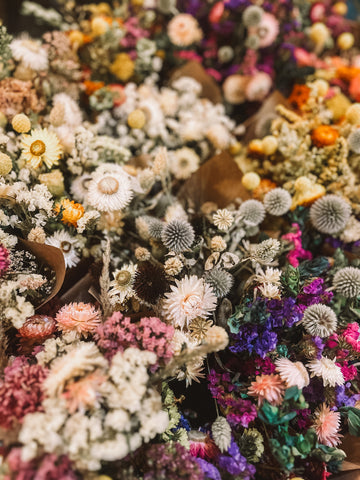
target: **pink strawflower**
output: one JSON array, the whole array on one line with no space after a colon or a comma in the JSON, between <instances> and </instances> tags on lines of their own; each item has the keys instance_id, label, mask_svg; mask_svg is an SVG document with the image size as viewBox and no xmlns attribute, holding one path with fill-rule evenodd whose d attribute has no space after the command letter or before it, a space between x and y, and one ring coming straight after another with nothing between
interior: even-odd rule
<instances>
[{"instance_id":1,"label":"pink strawflower","mask_svg":"<svg viewBox=\"0 0 360 480\"><path fill-rule=\"evenodd\" d=\"M254 75L247 84L245 90L245 96L248 101L262 101L268 94L272 86L272 79L267 73L263 72L258 72L254 74Z\"/></svg>"},{"instance_id":2,"label":"pink strawflower","mask_svg":"<svg viewBox=\"0 0 360 480\"><path fill-rule=\"evenodd\" d=\"M342 334L346 341L356 352L360 352L360 343L359 339L360 333L360 327L358 323L357 322L353 322L348 324L346 329L345 330Z\"/></svg>"},{"instance_id":3,"label":"pink strawflower","mask_svg":"<svg viewBox=\"0 0 360 480\"><path fill-rule=\"evenodd\" d=\"M5 475L4 480L75 480L79 478L72 469L70 460L65 455L58 457L54 454L46 454L41 458L26 462L21 459L21 448L13 448L7 456L6 458L6 462L10 470L11 475Z\"/></svg>"},{"instance_id":4,"label":"pink strawflower","mask_svg":"<svg viewBox=\"0 0 360 480\"><path fill-rule=\"evenodd\" d=\"M279 33L279 23L277 19L272 14L268 13L263 13L262 17L260 22L256 28L256 34L260 37L259 48L265 48L271 46L275 41ZM252 29L249 29L250 33L252 33Z\"/></svg>"},{"instance_id":5,"label":"pink strawflower","mask_svg":"<svg viewBox=\"0 0 360 480\"><path fill-rule=\"evenodd\" d=\"M65 390L62 394L62 397L66 399L67 403L67 407L71 415L80 409L85 410L99 405L97 404L101 396L99 392L99 388L106 378L102 373L95 371L80 379L68 383Z\"/></svg>"},{"instance_id":6,"label":"pink strawflower","mask_svg":"<svg viewBox=\"0 0 360 480\"><path fill-rule=\"evenodd\" d=\"M60 309L55 318L58 328L64 332L74 331L87 337L89 333L95 332L96 329L101 322L100 313L93 305L84 303L83 302L77 303L74 302L64 306Z\"/></svg>"},{"instance_id":7,"label":"pink strawflower","mask_svg":"<svg viewBox=\"0 0 360 480\"><path fill-rule=\"evenodd\" d=\"M209 436L209 435L200 431L192 430L188 432L188 436L190 447L190 452L192 456L202 458L208 460L212 460L220 453L218 448L214 442Z\"/></svg>"},{"instance_id":8,"label":"pink strawflower","mask_svg":"<svg viewBox=\"0 0 360 480\"><path fill-rule=\"evenodd\" d=\"M256 376L256 380L252 382L248 390L248 395L250 396L257 397L259 406L266 400L273 405L280 405L282 401L283 395L285 390L285 386L280 376L276 374L272 374L270 375L266 375Z\"/></svg>"},{"instance_id":9,"label":"pink strawflower","mask_svg":"<svg viewBox=\"0 0 360 480\"><path fill-rule=\"evenodd\" d=\"M294 247L287 255L287 258L290 264L294 267L299 267L299 259L309 260L313 258L311 252L306 250L302 248L302 243L301 239L302 233L298 224L293 222L292 226L295 230L295 232L290 232L282 236L281 238L290 242L293 243Z\"/></svg>"},{"instance_id":10,"label":"pink strawflower","mask_svg":"<svg viewBox=\"0 0 360 480\"><path fill-rule=\"evenodd\" d=\"M53 334L56 329L56 325L55 320L51 317L47 315L41 315L37 314L32 316L28 318L18 332L20 336L26 339L31 339L42 340L47 338Z\"/></svg>"},{"instance_id":11,"label":"pink strawflower","mask_svg":"<svg viewBox=\"0 0 360 480\"><path fill-rule=\"evenodd\" d=\"M343 365L340 365L338 362L337 365L340 366L341 370L342 373L345 381L350 381L357 377L358 374L357 369L354 365L348 365L348 361L345 361Z\"/></svg>"},{"instance_id":12,"label":"pink strawflower","mask_svg":"<svg viewBox=\"0 0 360 480\"><path fill-rule=\"evenodd\" d=\"M340 413L338 412L331 411L329 407L324 404L315 412L315 418L313 426L317 434L318 438L321 443L330 447L334 447L338 445L342 436L338 432L341 424L340 417Z\"/></svg>"},{"instance_id":13,"label":"pink strawflower","mask_svg":"<svg viewBox=\"0 0 360 480\"><path fill-rule=\"evenodd\" d=\"M6 272L7 271L10 264L9 253L7 249L1 244L0 245L0 277L2 277Z\"/></svg>"},{"instance_id":14,"label":"pink strawflower","mask_svg":"<svg viewBox=\"0 0 360 480\"><path fill-rule=\"evenodd\" d=\"M0 426L6 429L11 428L16 421L21 422L25 415L35 412L42 411L42 403L44 396L42 385L47 375L47 370L37 364L31 365L26 357L21 356L16 358L11 365L5 368L3 380L0 380Z\"/></svg>"}]
</instances>

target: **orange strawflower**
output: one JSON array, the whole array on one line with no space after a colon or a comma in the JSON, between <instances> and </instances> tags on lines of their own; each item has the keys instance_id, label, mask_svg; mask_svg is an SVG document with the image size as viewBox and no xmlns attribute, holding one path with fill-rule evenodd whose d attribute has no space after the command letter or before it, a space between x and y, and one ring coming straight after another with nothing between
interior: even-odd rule
<instances>
[{"instance_id":1,"label":"orange strawflower","mask_svg":"<svg viewBox=\"0 0 360 480\"><path fill-rule=\"evenodd\" d=\"M85 80L83 83L85 87L85 91L86 95L90 96L91 95L96 91L104 87L105 85L105 83L101 81L97 81L97 82L89 80Z\"/></svg>"},{"instance_id":2,"label":"orange strawflower","mask_svg":"<svg viewBox=\"0 0 360 480\"><path fill-rule=\"evenodd\" d=\"M315 146L320 148L325 146L329 146L334 144L339 136L339 132L331 126L327 125L321 125L314 129L311 133L311 140Z\"/></svg>"},{"instance_id":3,"label":"orange strawflower","mask_svg":"<svg viewBox=\"0 0 360 480\"><path fill-rule=\"evenodd\" d=\"M293 89L288 99L289 103L293 106L291 107L301 110L302 106L306 104L308 100L310 93L310 88L306 85L294 85Z\"/></svg>"},{"instance_id":4,"label":"orange strawflower","mask_svg":"<svg viewBox=\"0 0 360 480\"><path fill-rule=\"evenodd\" d=\"M76 228L78 220L84 215L84 207L80 204L75 202L68 199L63 199L61 202L56 204L55 209L55 214L59 214L62 208L62 217L61 221L65 224L75 226Z\"/></svg>"},{"instance_id":5,"label":"orange strawflower","mask_svg":"<svg viewBox=\"0 0 360 480\"><path fill-rule=\"evenodd\" d=\"M256 381L252 382L248 390L248 395L250 396L257 397L259 406L266 400L273 405L279 405L282 403L283 395L285 390L285 386L279 374L272 374L270 375L266 375L256 376Z\"/></svg>"},{"instance_id":6,"label":"orange strawflower","mask_svg":"<svg viewBox=\"0 0 360 480\"><path fill-rule=\"evenodd\" d=\"M349 82L354 78L359 75L360 75L360 68L355 67L343 66L338 68L337 67L336 73L337 77L345 81Z\"/></svg>"}]
</instances>

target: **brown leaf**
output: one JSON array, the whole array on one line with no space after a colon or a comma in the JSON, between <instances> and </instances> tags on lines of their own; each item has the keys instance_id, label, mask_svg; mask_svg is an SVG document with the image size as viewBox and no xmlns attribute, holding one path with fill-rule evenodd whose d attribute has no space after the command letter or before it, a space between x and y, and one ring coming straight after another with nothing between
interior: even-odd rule
<instances>
[{"instance_id":1,"label":"brown leaf","mask_svg":"<svg viewBox=\"0 0 360 480\"><path fill-rule=\"evenodd\" d=\"M224 208L237 198L245 200L250 198L249 194L242 184L241 181L243 175L232 157L226 152L222 152L204 163L184 184L180 190L178 197L185 206L193 208L198 212L201 205L205 202L215 202L219 208Z\"/></svg>"},{"instance_id":2,"label":"brown leaf","mask_svg":"<svg viewBox=\"0 0 360 480\"><path fill-rule=\"evenodd\" d=\"M189 61L183 66L175 70L170 79L170 85L179 78L185 76L193 78L201 84L202 88L201 97L208 99L215 104L222 103L222 95L221 90L214 78L209 75L202 66L198 62L194 61Z\"/></svg>"},{"instance_id":3,"label":"brown leaf","mask_svg":"<svg viewBox=\"0 0 360 480\"><path fill-rule=\"evenodd\" d=\"M63 283L65 276L66 268L63 254L61 250L55 247L49 245L33 242L19 238L19 244L26 250L32 253L39 261L44 263L50 267L55 273L56 277L55 284L51 293L41 304L36 307L36 311L38 309L54 297L59 291Z\"/></svg>"}]
</instances>

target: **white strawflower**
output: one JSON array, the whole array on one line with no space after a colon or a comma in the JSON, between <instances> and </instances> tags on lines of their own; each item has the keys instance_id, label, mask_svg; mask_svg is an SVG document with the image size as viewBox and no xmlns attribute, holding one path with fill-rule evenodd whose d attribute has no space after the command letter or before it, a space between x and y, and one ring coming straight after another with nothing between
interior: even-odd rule
<instances>
[{"instance_id":1,"label":"white strawflower","mask_svg":"<svg viewBox=\"0 0 360 480\"><path fill-rule=\"evenodd\" d=\"M190 321L198 317L205 317L209 316L211 312L216 309L217 299L211 287L200 278L194 275L190 277L186 276L181 280L175 280L176 286L171 286L171 292L165 294L164 309L165 314L175 325L183 328L185 324L188 327Z\"/></svg>"},{"instance_id":2,"label":"white strawflower","mask_svg":"<svg viewBox=\"0 0 360 480\"><path fill-rule=\"evenodd\" d=\"M304 312L302 322L306 332L313 336L326 337L330 335L336 331L337 325L337 317L334 311L329 307L325 305L321 304L315 304L308 307Z\"/></svg>"},{"instance_id":3,"label":"white strawflower","mask_svg":"<svg viewBox=\"0 0 360 480\"><path fill-rule=\"evenodd\" d=\"M231 225L233 224L234 220L234 218L232 214L229 210L225 209L220 209L216 211L216 212L213 216L213 221L214 225L218 227L221 230L228 230Z\"/></svg>"},{"instance_id":4,"label":"white strawflower","mask_svg":"<svg viewBox=\"0 0 360 480\"><path fill-rule=\"evenodd\" d=\"M259 283L261 284L266 283L271 283L276 285L280 285L281 272L282 271L276 268L270 267L266 268L265 272L259 267L256 272L254 276L254 280Z\"/></svg>"},{"instance_id":5,"label":"white strawflower","mask_svg":"<svg viewBox=\"0 0 360 480\"><path fill-rule=\"evenodd\" d=\"M48 58L47 51L44 49L39 41L31 39L28 35L23 34L20 38L15 39L11 42L10 47L13 56L15 60L20 61L27 68L37 71L46 70L48 67Z\"/></svg>"},{"instance_id":6,"label":"white strawflower","mask_svg":"<svg viewBox=\"0 0 360 480\"><path fill-rule=\"evenodd\" d=\"M65 231L56 231L53 235L45 240L45 244L58 248L62 251L64 258L66 267L70 268L76 266L80 259L75 249L79 246L78 240Z\"/></svg>"},{"instance_id":7,"label":"white strawflower","mask_svg":"<svg viewBox=\"0 0 360 480\"><path fill-rule=\"evenodd\" d=\"M340 367L335 364L335 360L332 360L326 357L322 357L321 359L316 359L307 364L307 366L311 373L311 377L317 376L322 378L324 387L329 386L334 387L339 385L343 385L345 381Z\"/></svg>"},{"instance_id":8,"label":"white strawflower","mask_svg":"<svg viewBox=\"0 0 360 480\"><path fill-rule=\"evenodd\" d=\"M219 416L214 422L212 426L212 433L213 439L216 445L217 445L221 452L226 452L230 446L231 442L231 428L225 417L221 417Z\"/></svg>"},{"instance_id":9,"label":"white strawflower","mask_svg":"<svg viewBox=\"0 0 360 480\"><path fill-rule=\"evenodd\" d=\"M280 291L278 286L274 284L268 283L264 283L258 287L258 289L263 297L271 299L278 298L280 298Z\"/></svg>"},{"instance_id":10,"label":"white strawflower","mask_svg":"<svg viewBox=\"0 0 360 480\"><path fill-rule=\"evenodd\" d=\"M178 179L186 179L190 177L198 168L200 163L200 158L193 149L186 147L171 152L170 161L170 170L174 175Z\"/></svg>"},{"instance_id":11,"label":"white strawflower","mask_svg":"<svg viewBox=\"0 0 360 480\"><path fill-rule=\"evenodd\" d=\"M300 362L293 362L288 359L284 357L285 358L280 358L275 361L276 369L280 376L283 381L287 383L287 387L297 386L300 390L301 389L309 385L310 382L309 375L304 365Z\"/></svg>"},{"instance_id":12,"label":"white strawflower","mask_svg":"<svg viewBox=\"0 0 360 480\"><path fill-rule=\"evenodd\" d=\"M134 294L133 286L135 278L136 269L136 265L131 263L120 267L122 268L117 270L113 273L114 279L110 283L109 296L113 298L111 298L112 302L122 303L129 298L131 298Z\"/></svg>"}]
</instances>

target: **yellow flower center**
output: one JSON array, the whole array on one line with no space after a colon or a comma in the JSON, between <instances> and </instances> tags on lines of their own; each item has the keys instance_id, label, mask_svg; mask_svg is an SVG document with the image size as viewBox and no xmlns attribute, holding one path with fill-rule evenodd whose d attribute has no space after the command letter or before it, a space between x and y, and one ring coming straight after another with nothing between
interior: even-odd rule
<instances>
[{"instance_id":1,"label":"yellow flower center","mask_svg":"<svg viewBox=\"0 0 360 480\"><path fill-rule=\"evenodd\" d=\"M103 194L111 195L116 193L117 192L119 188L119 184L118 180L112 177L108 176L106 177L105 177L99 182L98 187L99 191Z\"/></svg>"},{"instance_id":2,"label":"yellow flower center","mask_svg":"<svg viewBox=\"0 0 360 480\"><path fill-rule=\"evenodd\" d=\"M131 279L131 275L129 271L125 270L121 270L121 271L117 273L116 277L116 281L119 286L123 286L127 285L130 281Z\"/></svg>"},{"instance_id":3,"label":"yellow flower center","mask_svg":"<svg viewBox=\"0 0 360 480\"><path fill-rule=\"evenodd\" d=\"M44 142L40 140L37 140L31 144L30 149L31 154L36 156L40 156L44 154L46 150L46 146Z\"/></svg>"},{"instance_id":4,"label":"yellow flower center","mask_svg":"<svg viewBox=\"0 0 360 480\"><path fill-rule=\"evenodd\" d=\"M72 247L70 242L66 241L62 241L64 242L61 242L60 247L63 252L66 253L70 252L71 248Z\"/></svg>"}]
</instances>

